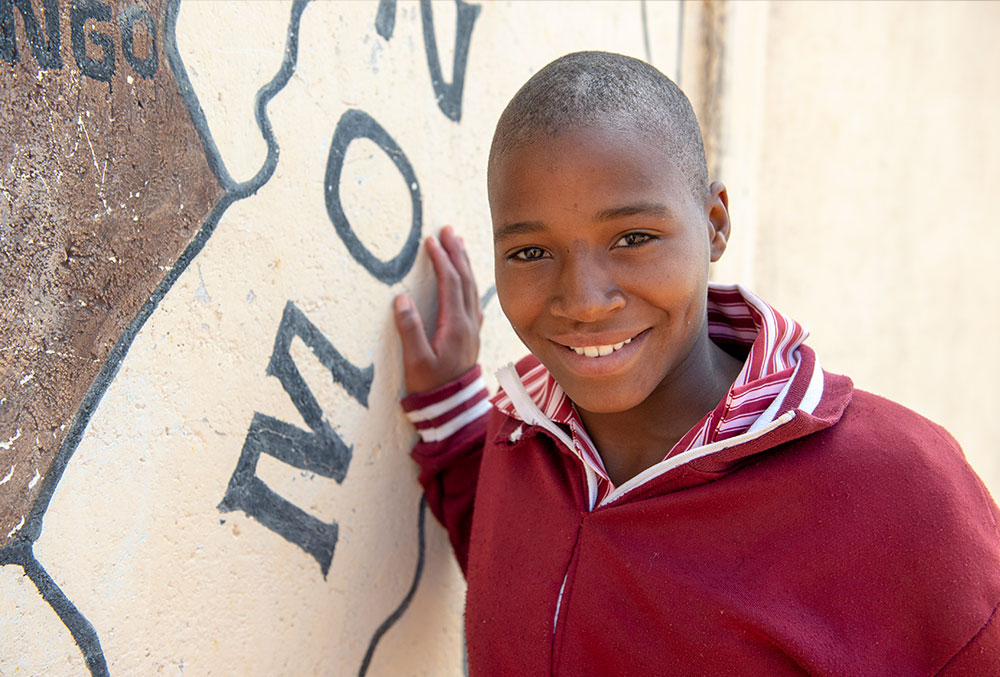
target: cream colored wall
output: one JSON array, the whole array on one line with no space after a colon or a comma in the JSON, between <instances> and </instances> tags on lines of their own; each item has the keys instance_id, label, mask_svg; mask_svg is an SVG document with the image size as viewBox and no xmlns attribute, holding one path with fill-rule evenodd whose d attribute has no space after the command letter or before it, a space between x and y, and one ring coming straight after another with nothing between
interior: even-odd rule
<instances>
[{"instance_id":1,"label":"cream colored wall","mask_svg":"<svg viewBox=\"0 0 1000 677\"><path fill-rule=\"evenodd\" d=\"M580 48L604 49L645 56L640 3L483 2L471 32L460 120L449 119L438 106L431 82L419 3L399 2L389 40L376 31L377 2L312 2L302 12L296 72L266 108L280 152L275 174L254 194L236 201L225 211L211 237L143 326L92 418L53 495L33 554L94 630L110 674L360 675L367 659L368 675L455 675L463 673L461 625L464 585L442 529L428 516L420 552L420 492L408 451L416 437L397 408L402 386L399 346L390 318L391 297L406 289L431 316L435 289L430 266L422 254L401 282L380 282L356 260L328 217L324 185L334 129L347 109L363 110L383 127L411 164L422 200L422 234L453 223L468 243L483 294L492 282L491 234L485 198L485 160L494 122L506 101L530 74L555 57ZM296 542L240 510L220 511L257 412L308 429L290 396L268 369L284 310L292 303L352 365L375 368L366 406L346 392L300 337L288 351L328 424L354 451L343 482L291 466L263 453L253 474L296 510L340 529L328 573ZM266 146L254 119L254 98L281 66L293 3L182 0L177 25L177 46L223 164L236 182L250 180L265 163ZM70 633L17 566L0 566L0 674L82 674L88 669ZM365 138L348 145L339 190L344 210L362 245L383 261L397 255L411 230L411 189L384 151ZM482 358L488 372L523 353L493 301L487 304ZM677 3L648 7L646 22L658 33L653 60L670 73L677 55ZM434 2L433 24L445 82L452 82L457 10L454 2Z\"/></svg>"},{"instance_id":2,"label":"cream colored wall","mask_svg":"<svg viewBox=\"0 0 1000 677\"><path fill-rule=\"evenodd\" d=\"M761 2L731 3L722 8L725 38L721 61L723 101L717 173L730 187L733 235L729 251L714 273L716 280L740 280L812 329L810 341L826 369L850 375L858 386L897 400L947 427L963 446L967 456L996 497L1000 492L1000 424L991 413L1000 405L1000 356L994 348L1000 325L992 292L1000 234L990 221L1000 179L1000 86L995 72L1000 56L994 28L1000 24L1000 3ZM689 4L688 22L713 8ZM691 65L698 63L699 44L689 43Z\"/></svg>"}]
</instances>

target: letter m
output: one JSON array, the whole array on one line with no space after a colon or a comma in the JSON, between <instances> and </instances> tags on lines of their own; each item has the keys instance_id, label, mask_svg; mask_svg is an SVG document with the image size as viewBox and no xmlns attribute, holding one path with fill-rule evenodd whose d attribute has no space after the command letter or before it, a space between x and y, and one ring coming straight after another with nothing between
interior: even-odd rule
<instances>
[{"instance_id":1,"label":"letter m","mask_svg":"<svg viewBox=\"0 0 1000 677\"><path fill-rule=\"evenodd\" d=\"M347 361L291 301L286 304L266 373L278 379L310 430L304 429L255 411L236 467L219 508L223 512L240 510L317 559L325 579L330 567L338 536L338 524L324 522L309 514L276 493L255 475L260 454L268 454L294 467L343 482L352 456L352 448L345 444L324 418L320 407L290 355L291 341L298 336L350 395L366 408L374 371L373 365L362 370Z\"/></svg>"}]
</instances>

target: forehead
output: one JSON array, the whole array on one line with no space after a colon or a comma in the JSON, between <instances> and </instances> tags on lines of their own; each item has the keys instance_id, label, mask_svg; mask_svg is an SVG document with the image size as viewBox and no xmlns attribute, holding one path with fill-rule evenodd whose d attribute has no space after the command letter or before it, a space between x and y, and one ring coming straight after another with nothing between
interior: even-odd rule
<instances>
[{"instance_id":1,"label":"forehead","mask_svg":"<svg viewBox=\"0 0 1000 677\"><path fill-rule=\"evenodd\" d=\"M649 135L605 127L577 127L554 136L536 136L513 147L494 160L490 173L488 189L494 229L512 221L552 217L560 211L571 210L597 212L625 207L633 203L661 202L679 210L694 205L684 177L664 148Z\"/></svg>"}]
</instances>

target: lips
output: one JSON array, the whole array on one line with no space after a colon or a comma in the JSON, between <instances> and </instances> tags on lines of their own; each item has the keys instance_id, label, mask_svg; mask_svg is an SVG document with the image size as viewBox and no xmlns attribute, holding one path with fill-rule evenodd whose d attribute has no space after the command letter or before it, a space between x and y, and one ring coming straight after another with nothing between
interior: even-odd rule
<instances>
[{"instance_id":1,"label":"lips","mask_svg":"<svg viewBox=\"0 0 1000 677\"><path fill-rule=\"evenodd\" d=\"M630 335L623 332L605 332L590 334L581 333L560 335L557 340L550 340L559 349L553 353L549 351L547 356L550 361L542 360L558 380L567 379L566 386L571 378L603 378L621 374L633 367L646 338L649 329Z\"/></svg>"}]
</instances>

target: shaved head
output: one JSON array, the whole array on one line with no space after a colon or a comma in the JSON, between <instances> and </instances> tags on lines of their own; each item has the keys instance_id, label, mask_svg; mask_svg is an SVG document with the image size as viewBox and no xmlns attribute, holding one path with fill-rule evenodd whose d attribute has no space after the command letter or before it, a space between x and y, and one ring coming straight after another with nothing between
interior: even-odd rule
<instances>
[{"instance_id":1,"label":"shaved head","mask_svg":"<svg viewBox=\"0 0 1000 677\"><path fill-rule=\"evenodd\" d=\"M561 57L546 66L528 80L515 95L500 117L491 146L488 169L488 181L492 182L497 162L511 150L537 137L554 137L572 128L599 126L637 135L663 150L685 177L696 200L701 202L708 196L708 178L700 128L690 102L674 82L650 65L632 57L606 52L577 52Z\"/></svg>"}]
</instances>

